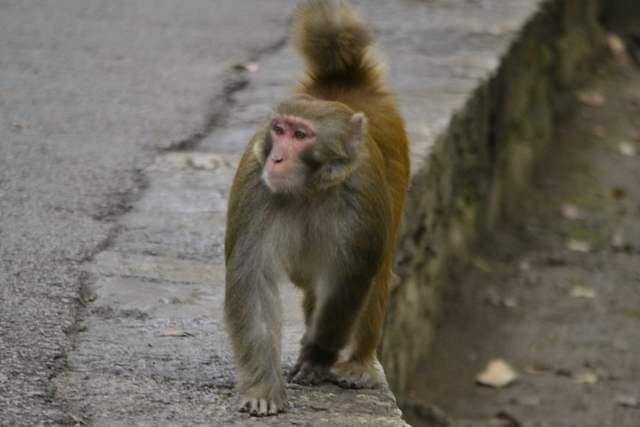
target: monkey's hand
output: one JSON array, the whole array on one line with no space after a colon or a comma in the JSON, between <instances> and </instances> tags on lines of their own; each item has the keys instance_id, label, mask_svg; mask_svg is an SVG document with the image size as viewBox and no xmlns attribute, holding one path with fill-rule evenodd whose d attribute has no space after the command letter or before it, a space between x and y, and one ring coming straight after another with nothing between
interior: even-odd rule
<instances>
[{"instance_id":1,"label":"monkey's hand","mask_svg":"<svg viewBox=\"0 0 640 427\"><path fill-rule=\"evenodd\" d=\"M272 387L266 387L262 385L258 385L241 394L239 411L248 413L252 416L262 416L275 415L286 410L286 394L284 386Z\"/></svg>"},{"instance_id":2,"label":"monkey's hand","mask_svg":"<svg viewBox=\"0 0 640 427\"><path fill-rule=\"evenodd\" d=\"M288 375L288 380L297 384L304 385L316 385L331 379L332 375L330 371L330 367L322 364L315 363L303 356L304 352L302 352L298 359L298 360Z\"/></svg>"},{"instance_id":3,"label":"monkey's hand","mask_svg":"<svg viewBox=\"0 0 640 427\"><path fill-rule=\"evenodd\" d=\"M302 385L317 385L332 378L331 368L337 357L337 351L329 350L325 350L316 344L306 334L302 341L302 347L297 362L291 371L288 376L289 381Z\"/></svg>"}]
</instances>

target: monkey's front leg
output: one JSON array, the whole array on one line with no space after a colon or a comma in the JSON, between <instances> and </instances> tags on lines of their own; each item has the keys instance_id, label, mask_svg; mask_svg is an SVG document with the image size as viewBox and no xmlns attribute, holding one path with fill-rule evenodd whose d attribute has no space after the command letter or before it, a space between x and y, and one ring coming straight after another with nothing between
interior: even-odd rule
<instances>
[{"instance_id":1,"label":"monkey's front leg","mask_svg":"<svg viewBox=\"0 0 640 427\"><path fill-rule=\"evenodd\" d=\"M296 364L289 374L289 380L302 385L315 385L332 378L331 368L336 361L340 350L345 346L348 341L353 325L362 306L371 282L371 276L367 274L343 275L325 284L332 288L319 291L324 297L317 297L317 305L312 315L311 320L302 343L302 347Z\"/></svg>"},{"instance_id":2,"label":"monkey's front leg","mask_svg":"<svg viewBox=\"0 0 640 427\"><path fill-rule=\"evenodd\" d=\"M227 274L225 298L225 314L226 322L233 346L236 365L237 387L240 393L240 410L256 416L274 415L285 410L286 404L285 386L281 370L281 307L277 284L274 275L264 271L255 271L259 263L251 259L237 260L232 256L227 266Z\"/></svg>"}]
</instances>

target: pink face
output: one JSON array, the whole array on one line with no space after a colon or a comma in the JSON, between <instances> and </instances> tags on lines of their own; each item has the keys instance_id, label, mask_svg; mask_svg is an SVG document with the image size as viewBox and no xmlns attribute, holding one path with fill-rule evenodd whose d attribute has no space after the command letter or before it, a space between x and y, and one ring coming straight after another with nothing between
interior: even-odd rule
<instances>
[{"instance_id":1,"label":"pink face","mask_svg":"<svg viewBox=\"0 0 640 427\"><path fill-rule=\"evenodd\" d=\"M273 191L283 191L292 190L304 183L304 172L302 163L300 159L302 152L312 147L316 140L316 135L313 125L308 121L298 117L285 115L286 116L276 116L272 121L270 127L271 139L273 143L264 168L264 180Z\"/></svg>"}]
</instances>

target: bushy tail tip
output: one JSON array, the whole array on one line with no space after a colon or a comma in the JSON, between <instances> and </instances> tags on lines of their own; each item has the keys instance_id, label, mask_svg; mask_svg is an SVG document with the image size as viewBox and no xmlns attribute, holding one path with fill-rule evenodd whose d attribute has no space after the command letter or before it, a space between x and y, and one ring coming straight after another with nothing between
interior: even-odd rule
<instances>
[{"instance_id":1,"label":"bushy tail tip","mask_svg":"<svg viewBox=\"0 0 640 427\"><path fill-rule=\"evenodd\" d=\"M368 49L372 42L370 31L351 6L346 3L328 0L311 0L304 3L299 7L294 20L294 43L305 61L307 74L314 80L335 79L354 80L370 77L377 65L368 54Z\"/></svg>"}]
</instances>

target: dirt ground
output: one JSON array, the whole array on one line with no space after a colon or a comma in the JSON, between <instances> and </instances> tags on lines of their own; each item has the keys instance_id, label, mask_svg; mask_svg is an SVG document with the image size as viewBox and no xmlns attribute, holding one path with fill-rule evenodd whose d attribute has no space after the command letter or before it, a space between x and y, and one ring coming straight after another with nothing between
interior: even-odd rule
<instances>
[{"instance_id":1,"label":"dirt ground","mask_svg":"<svg viewBox=\"0 0 640 427\"><path fill-rule=\"evenodd\" d=\"M560 122L547 158L541 162L520 218L483 241L470 268L455 274L456 287L447 298L445 315L430 356L424 363L424 370L413 385L413 396L441 408L453 426L593 426L640 427L640 67L613 60L603 66L589 85L576 94L576 110ZM491 359L502 358L517 371L518 379L508 387L496 388L477 385L475 379Z\"/></svg>"}]
</instances>

